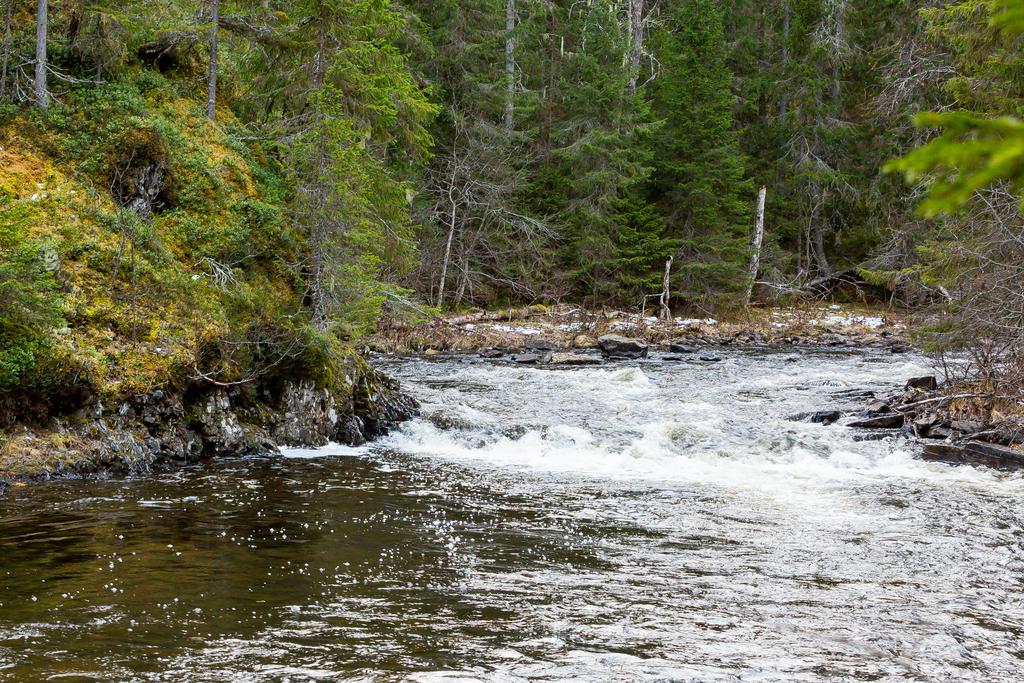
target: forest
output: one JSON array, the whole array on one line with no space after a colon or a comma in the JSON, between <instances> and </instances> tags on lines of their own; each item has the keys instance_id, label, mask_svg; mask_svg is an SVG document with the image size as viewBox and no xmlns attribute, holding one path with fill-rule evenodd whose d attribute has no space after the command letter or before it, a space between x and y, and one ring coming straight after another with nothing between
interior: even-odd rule
<instances>
[{"instance_id":1,"label":"forest","mask_svg":"<svg viewBox=\"0 0 1024 683\"><path fill-rule=\"evenodd\" d=\"M1015 0L462 0L166 0L4 0L0 85L0 390L137 392L182 378L241 383L289 364L319 368L340 342L371 332L379 319L424 319L446 309L558 302L643 309L664 290L676 311L729 314L750 306L818 296L833 278L853 280L877 302L929 313L918 333L935 348L971 347L988 369L1009 377L1016 368L1024 322L1024 239L1018 194L1024 174L1021 38L1024 4ZM754 230L761 197L765 230Z\"/></svg>"},{"instance_id":2,"label":"forest","mask_svg":"<svg viewBox=\"0 0 1024 683\"><path fill-rule=\"evenodd\" d=\"M1021 683L1024 640L1024 0L0 0L0 681L408 681L417 683L939 681Z\"/></svg>"}]
</instances>

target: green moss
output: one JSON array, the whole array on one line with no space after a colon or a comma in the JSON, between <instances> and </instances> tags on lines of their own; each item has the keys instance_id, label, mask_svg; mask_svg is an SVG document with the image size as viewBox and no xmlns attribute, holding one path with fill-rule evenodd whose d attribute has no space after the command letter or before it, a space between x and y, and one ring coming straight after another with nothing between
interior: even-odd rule
<instances>
[{"instance_id":1,"label":"green moss","mask_svg":"<svg viewBox=\"0 0 1024 683\"><path fill-rule=\"evenodd\" d=\"M341 387L347 384L347 353L337 341L312 331L302 314L304 289L300 271L305 238L289 218L290 186L280 166L234 120L215 126L204 117L201 103L181 96L172 80L143 69L125 81L72 88L47 111L5 109L0 120L0 283L20 283L20 297L0 296L0 391L58 391L68 379L88 385L87 395L122 396L170 385L184 386L204 375L226 382L257 378L269 382L286 375L307 376L326 386ZM166 176L151 220L122 208L136 169L150 164L162 167ZM60 263L49 271L39 265L55 253Z\"/></svg>"}]
</instances>

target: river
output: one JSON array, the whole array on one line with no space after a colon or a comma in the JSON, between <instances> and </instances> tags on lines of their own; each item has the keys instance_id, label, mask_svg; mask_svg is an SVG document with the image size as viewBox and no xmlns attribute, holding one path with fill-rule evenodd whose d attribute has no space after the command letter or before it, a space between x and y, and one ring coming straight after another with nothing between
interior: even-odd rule
<instances>
[{"instance_id":1,"label":"river","mask_svg":"<svg viewBox=\"0 0 1024 683\"><path fill-rule=\"evenodd\" d=\"M0 680L285 681L829 681L1020 681L1024 665L1024 479L1021 475L921 462L904 439L868 440L852 429L790 421L792 415L848 402L841 391L892 388L931 369L923 357L882 353L724 351L720 363L643 361L574 369L526 368L472 359L387 360L381 364L424 403L424 416L372 447L287 451L285 457L218 460L171 473L90 481L60 481L16 488L0 500Z\"/></svg>"}]
</instances>

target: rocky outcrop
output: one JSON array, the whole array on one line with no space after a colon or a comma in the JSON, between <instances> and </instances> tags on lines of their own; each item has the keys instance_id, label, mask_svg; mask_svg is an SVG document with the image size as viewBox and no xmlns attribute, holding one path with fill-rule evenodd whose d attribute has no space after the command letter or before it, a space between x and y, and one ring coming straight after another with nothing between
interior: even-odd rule
<instances>
[{"instance_id":1,"label":"rocky outcrop","mask_svg":"<svg viewBox=\"0 0 1024 683\"><path fill-rule=\"evenodd\" d=\"M898 429L904 426L905 417L901 414L885 414L853 422L849 426L853 428L868 429Z\"/></svg>"},{"instance_id":2,"label":"rocky outcrop","mask_svg":"<svg viewBox=\"0 0 1024 683\"><path fill-rule=\"evenodd\" d=\"M555 353L551 359L551 365L568 366L588 366L601 365L602 361L600 357L579 353Z\"/></svg>"},{"instance_id":3,"label":"rocky outcrop","mask_svg":"<svg viewBox=\"0 0 1024 683\"><path fill-rule=\"evenodd\" d=\"M7 434L0 450L0 480L67 474L86 474L102 471L142 472L179 463L194 462L205 457L277 453L278 446L323 446L332 441L356 446L383 435L418 412L416 400L403 394L397 382L369 368L361 359L354 359L339 389L332 392L310 380L289 381L275 387L195 387L181 394L159 390L110 405L98 401L70 416L53 420L45 427L23 428Z\"/></svg>"}]
</instances>

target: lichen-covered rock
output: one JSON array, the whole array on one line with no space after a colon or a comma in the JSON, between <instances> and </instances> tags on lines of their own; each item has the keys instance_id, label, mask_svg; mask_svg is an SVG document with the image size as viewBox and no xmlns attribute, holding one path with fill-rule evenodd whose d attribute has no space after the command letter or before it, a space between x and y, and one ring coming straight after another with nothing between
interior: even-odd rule
<instances>
[{"instance_id":1,"label":"lichen-covered rock","mask_svg":"<svg viewBox=\"0 0 1024 683\"><path fill-rule=\"evenodd\" d=\"M336 399L327 388L318 387L308 380L296 383L288 383L282 392L276 422L272 427L271 436L278 445L322 446L328 442L340 418Z\"/></svg>"},{"instance_id":2,"label":"lichen-covered rock","mask_svg":"<svg viewBox=\"0 0 1024 683\"><path fill-rule=\"evenodd\" d=\"M203 452L213 455L244 455L271 452L275 449L273 442L262 425L244 423L240 418L240 411L234 407L227 392L223 390L217 390L203 400L195 413L195 424L203 439Z\"/></svg>"}]
</instances>

